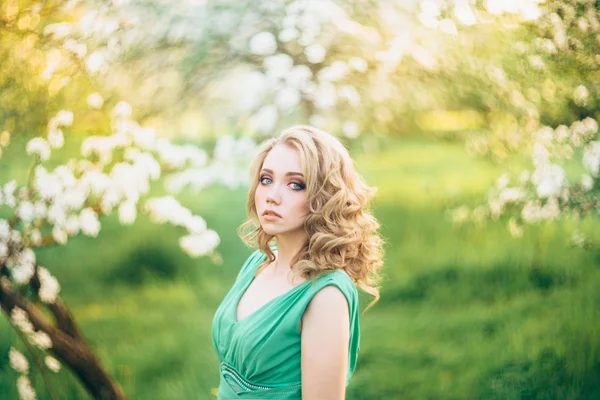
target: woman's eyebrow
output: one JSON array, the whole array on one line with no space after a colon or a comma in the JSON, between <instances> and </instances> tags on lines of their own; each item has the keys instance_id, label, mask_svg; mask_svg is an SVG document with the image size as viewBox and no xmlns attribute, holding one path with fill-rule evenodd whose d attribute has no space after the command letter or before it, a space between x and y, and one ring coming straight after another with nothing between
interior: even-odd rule
<instances>
[{"instance_id":1,"label":"woman's eyebrow","mask_svg":"<svg viewBox=\"0 0 600 400\"><path fill-rule=\"evenodd\" d=\"M304 177L303 176L303 174L299 172L288 172L284 174L286 175L284 176L291 176L296 175ZM270 169L263 168L261 171L262 173L263 171L272 174L274 174L274 172Z\"/></svg>"}]
</instances>

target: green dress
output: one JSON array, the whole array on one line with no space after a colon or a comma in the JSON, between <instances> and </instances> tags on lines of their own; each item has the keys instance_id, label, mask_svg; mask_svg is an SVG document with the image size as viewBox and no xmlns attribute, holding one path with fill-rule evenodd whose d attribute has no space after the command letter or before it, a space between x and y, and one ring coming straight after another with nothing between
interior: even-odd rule
<instances>
[{"instance_id":1,"label":"green dress","mask_svg":"<svg viewBox=\"0 0 600 400\"><path fill-rule=\"evenodd\" d=\"M331 271L320 275L313 280L309 279L270 301L240 321L236 321L237 306L241 297L252 281L257 268L268 256L257 249L245 262L235 282L215 313L212 325L212 338L220 363L220 383L218 391L218 399L268 399L297 400L301 399L301 335L300 326L301 318L312 297L323 287L331 285L338 287L345 296L349 304L350 322L349 360L346 381L347 385L355 369L359 347L360 333L359 328L358 295L355 283L343 271Z\"/></svg>"}]
</instances>

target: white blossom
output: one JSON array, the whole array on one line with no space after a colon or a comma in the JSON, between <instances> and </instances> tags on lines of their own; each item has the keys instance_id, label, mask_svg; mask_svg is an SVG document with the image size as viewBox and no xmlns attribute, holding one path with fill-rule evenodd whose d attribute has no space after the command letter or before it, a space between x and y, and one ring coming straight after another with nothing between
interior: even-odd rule
<instances>
[{"instance_id":1,"label":"white blossom","mask_svg":"<svg viewBox=\"0 0 600 400\"><path fill-rule=\"evenodd\" d=\"M15 244L21 244L22 242L22 236L21 232L17 230L12 230L10 236L10 241L11 241Z\"/></svg>"},{"instance_id":2,"label":"white blossom","mask_svg":"<svg viewBox=\"0 0 600 400\"><path fill-rule=\"evenodd\" d=\"M260 108L249 120L249 124L252 129L265 133L269 133L273 131L277 122L278 117L278 113L277 108L273 105L267 105Z\"/></svg>"},{"instance_id":3,"label":"white blossom","mask_svg":"<svg viewBox=\"0 0 600 400\"><path fill-rule=\"evenodd\" d=\"M29 234L29 236L31 243L35 246L40 246L42 243L42 236L40 230L36 228L33 228ZM1 250L2 244L0 244L0 257L2 256L2 252Z\"/></svg>"},{"instance_id":4,"label":"white blossom","mask_svg":"<svg viewBox=\"0 0 600 400\"><path fill-rule=\"evenodd\" d=\"M565 182L565 172L559 165L553 164L545 164L537 167L532 176L532 182L537 186L537 195L541 198L556 196L559 194Z\"/></svg>"},{"instance_id":5,"label":"white blossom","mask_svg":"<svg viewBox=\"0 0 600 400\"><path fill-rule=\"evenodd\" d=\"M359 133L359 129L357 123L353 121L348 121L343 124L342 130L345 136L352 139L358 137Z\"/></svg>"},{"instance_id":6,"label":"white blossom","mask_svg":"<svg viewBox=\"0 0 600 400\"><path fill-rule=\"evenodd\" d=\"M17 380L17 387L20 398L20 400L36 400L36 394L27 376L21 374Z\"/></svg>"},{"instance_id":7,"label":"white blossom","mask_svg":"<svg viewBox=\"0 0 600 400\"><path fill-rule=\"evenodd\" d=\"M63 203L57 202L50 205L48 209L47 218L48 222L52 224L61 226L65 224L67 213Z\"/></svg>"},{"instance_id":8,"label":"white blossom","mask_svg":"<svg viewBox=\"0 0 600 400\"><path fill-rule=\"evenodd\" d=\"M594 180L591 176L587 174L583 174L581 180L581 184L585 191L589 191L592 189L593 189L594 184Z\"/></svg>"},{"instance_id":9,"label":"white blossom","mask_svg":"<svg viewBox=\"0 0 600 400\"><path fill-rule=\"evenodd\" d=\"M571 140L572 144L576 146L580 146L588 141L593 138L598 129L598 123L593 119L588 117L581 121L576 121L572 123L570 128L571 134Z\"/></svg>"},{"instance_id":10,"label":"white blossom","mask_svg":"<svg viewBox=\"0 0 600 400\"><path fill-rule=\"evenodd\" d=\"M24 222L27 223L31 222L34 218L35 215L34 210L35 212L34 207L32 203L28 201L24 201L19 204L19 205L16 211L17 216Z\"/></svg>"},{"instance_id":11,"label":"white blossom","mask_svg":"<svg viewBox=\"0 0 600 400\"><path fill-rule=\"evenodd\" d=\"M554 135L556 139L559 143L561 143L565 141L569 138L570 134L569 128L565 125L560 125L554 129Z\"/></svg>"},{"instance_id":12,"label":"white blossom","mask_svg":"<svg viewBox=\"0 0 600 400\"><path fill-rule=\"evenodd\" d=\"M218 234L214 231L208 230L200 234L188 235L180 238L179 242L181 249L192 257L197 257L209 254L216 248L220 241Z\"/></svg>"},{"instance_id":13,"label":"white blossom","mask_svg":"<svg viewBox=\"0 0 600 400\"><path fill-rule=\"evenodd\" d=\"M294 65L286 78L288 84L293 87L299 89L303 89L307 84L310 80L312 76L312 72L308 66L304 65Z\"/></svg>"},{"instance_id":14,"label":"white blossom","mask_svg":"<svg viewBox=\"0 0 600 400\"><path fill-rule=\"evenodd\" d=\"M297 106L300 102L301 97L300 96L300 92L294 88L287 87L278 91L275 98L275 103L279 109L283 110L288 111L292 109Z\"/></svg>"},{"instance_id":15,"label":"white blossom","mask_svg":"<svg viewBox=\"0 0 600 400\"><path fill-rule=\"evenodd\" d=\"M76 188L71 188L64 191L62 197L59 201L63 207L67 210L77 210L81 208L84 204L87 198L87 194L83 187L74 187Z\"/></svg>"},{"instance_id":16,"label":"white blossom","mask_svg":"<svg viewBox=\"0 0 600 400\"><path fill-rule=\"evenodd\" d=\"M7 255L8 257L9 250L8 245L5 243L0 241L0 259L5 258Z\"/></svg>"},{"instance_id":17,"label":"white blossom","mask_svg":"<svg viewBox=\"0 0 600 400\"><path fill-rule=\"evenodd\" d=\"M573 99L576 105L583 107L587 105L589 96L589 92L587 88L583 85L580 85L574 90L573 95Z\"/></svg>"},{"instance_id":18,"label":"white blossom","mask_svg":"<svg viewBox=\"0 0 600 400\"><path fill-rule=\"evenodd\" d=\"M51 173L48 173L44 167L40 165L38 165L35 171L35 177L34 188L39 195L46 200L50 200L56 198L61 194L63 190L63 186L61 181L59 177Z\"/></svg>"},{"instance_id":19,"label":"white blossom","mask_svg":"<svg viewBox=\"0 0 600 400\"><path fill-rule=\"evenodd\" d=\"M355 107L361 104L361 99L360 95L354 86L350 85L343 85L339 90L339 94L340 98L343 98L347 100L349 104Z\"/></svg>"},{"instance_id":20,"label":"white blossom","mask_svg":"<svg viewBox=\"0 0 600 400\"><path fill-rule=\"evenodd\" d=\"M438 26L441 31L447 34L452 35L457 35L458 31L456 25L452 19L446 18L440 21Z\"/></svg>"},{"instance_id":21,"label":"white blossom","mask_svg":"<svg viewBox=\"0 0 600 400\"><path fill-rule=\"evenodd\" d=\"M96 237L100 229L100 223L96 214L93 209L89 208L84 208L81 212L79 216L80 228L83 234L89 236Z\"/></svg>"},{"instance_id":22,"label":"white blossom","mask_svg":"<svg viewBox=\"0 0 600 400\"><path fill-rule=\"evenodd\" d=\"M34 210L34 218L39 219L43 219L45 216L47 211L47 207L46 203L42 200L38 200L33 204Z\"/></svg>"},{"instance_id":23,"label":"white blossom","mask_svg":"<svg viewBox=\"0 0 600 400\"><path fill-rule=\"evenodd\" d=\"M23 284L28 283L35 271L36 257L34 251L30 248L26 248L11 258L14 263L14 265L11 270L11 275L18 283Z\"/></svg>"},{"instance_id":24,"label":"white blossom","mask_svg":"<svg viewBox=\"0 0 600 400\"><path fill-rule=\"evenodd\" d=\"M13 347L11 347L9 353L9 358L11 367L18 372L25 374L27 374L29 369L29 364L26 357L20 352Z\"/></svg>"},{"instance_id":25,"label":"white blossom","mask_svg":"<svg viewBox=\"0 0 600 400\"><path fill-rule=\"evenodd\" d=\"M38 267L38 274L40 282L39 297L42 301L48 304L53 303L55 301L59 291L60 291L60 286L57 280L51 275L47 269L43 267Z\"/></svg>"},{"instance_id":26,"label":"white blossom","mask_svg":"<svg viewBox=\"0 0 600 400\"><path fill-rule=\"evenodd\" d=\"M18 307L14 307L11 312L10 318L12 323L24 333L27 334L31 334L34 332L34 328L32 324L29 319L27 312L22 309Z\"/></svg>"},{"instance_id":27,"label":"white blossom","mask_svg":"<svg viewBox=\"0 0 600 400\"><path fill-rule=\"evenodd\" d=\"M160 177L161 171L160 164L156 160L152 154L144 152L140 152L134 156L131 156L131 160L134 164L134 168L136 171L138 176L143 177L144 180L156 180Z\"/></svg>"},{"instance_id":28,"label":"white blossom","mask_svg":"<svg viewBox=\"0 0 600 400\"><path fill-rule=\"evenodd\" d=\"M556 218L560 215L560 210L559 206L558 201L555 197L550 197L547 201L542 207L540 211L541 218L545 220L552 220Z\"/></svg>"},{"instance_id":29,"label":"white blossom","mask_svg":"<svg viewBox=\"0 0 600 400\"><path fill-rule=\"evenodd\" d=\"M44 359L46 366L52 371L56 373L60 372L61 366L60 362L53 357L47 355Z\"/></svg>"},{"instance_id":30,"label":"white blossom","mask_svg":"<svg viewBox=\"0 0 600 400\"><path fill-rule=\"evenodd\" d=\"M200 216L194 215L187 219L184 223L187 230L192 234L198 234L204 232L207 228L207 224L205 220Z\"/></svg>"},{"instance_id":31,"label":"white blossom","mask_svg":"<svg viewBox=\"0 0 600 400\"><path fill-rule=\"evenodd\" d=\"M593 141L588 143L584 150L583 157L583 164L586 169L594 176L598 176L600 172L600 141Z\"/></svg>"},{"instance_id":32,"label":"white blossom","mask_svg":"<svg viewBox=\"0 0 600 400\"><path fill-rule=\"evenodd\" d=\"M72 23L64 22L59 23L55 23L46 25L43 31L44 35L51 36L56 40L59 40L65 38L70 35L73 31Z\"/></svg>"},{"instance_id":33,"label":"white blossom","mask_svg":"<svg viewBox=\"0 0 600 400\"><path fill-rule=\"evenodd\" d=\"M132 112L132 108L130 104L124 101L119 101L115 106L112 111L113 116L123 118L128 118L131 116Z\"/></svg>"},{"instance_id":34,"label":"white blossom","mask_svg":"<svg viewBox=\"0 0 600 400\"><path fill-rule=\"evenodd\" d=\"M46 350L52 347L52 341L49 335L42 331L38 331L29 336L29 337L32 343L37 347L42 350Z\"/></svg>"},{"instance_id":35,"label":"white blossom","mask_svg":"<svg viewBox=\"0 0 600 400\"><path fill-rule=\"evenodd\" d=\"M90 108L96 109L100 109L103 105L104 104L104 100L100 93L95 92L90 94L87 98L87 104L88 104Z\"/></svg>"},{"instance_id":36,"label":"white blossom","mask_svg":"<svg viewBox=\"0 0 600 400\"><path fill-rule=\"evenodd\" d=\"M172 196L163 196L165 197L153 198L146 201L145 208L146 212L148 212L153 222L158 223L170 222L175 225L185 226L186 221L192 216L191 211L183 206Z\"/></svg>"},{"instance_id":37,"label":"white blossom","mask_svg":"<svg viewBox=\"0 0 600 400\"><path fill-rule=\"evenodd\" d=\"M553 140L554 134L554 130L551 128L547 126L543 126L535 133L535 137L536 141L542 145L550 145Z\"/></svg>"},{"instance_id":38,"label":"white blossom","mask_svg":"<svg viewBox=\"0 0 600 400\"><path fill-rule=\"evenodd\" d=\"M3 196L4 204L11 208L16 206L15 190L17 186L16 180L12 180L4 185L3 190Z\"/></svg>"},{"instance_id":39,"label":"white blossom","mask_svg":"<svg viewBox=\"0 0 600 400\"><path fill-rule=\"evenodd\" d=\"M154 128L148 127L138 127L132 132L133 140L134 144L142 149L147 150L155 150L156 140L156 132Z\"/></svg>"},{"instance_id":40,"label":"white blossom","mask_svg":"<svg viewBox=\"0 0 600 400\"><path fill-rule=\"evenodd\" d=\"M525 222L532 223L539 221L541 218L541 208L538 202L530 201L524 205L521 213L521 217Z\"/></svg>"},{"instance_id":41,"label":"white blossom","mask_svg":"<svg viewBox=\"0 0 600 400\"><path fill-rule=\"evenodd\" d=\"M472 9L467 1L456 1L454 8L454 14L457 19L464 25L470 26L476 23L477 19Z\"/></svg>"},{"instance_id":42,"label":"white blossom","mask_svg":"<svg viewBox=\"0 0 600 400\"><path fill-rule=\"evenodd\" d=\"M535 166L544 165L548 164L550 157L549 152L545 146L538 142L536 142L533 149L532 158L533 163Z\"/></svg>"},{"instance_id":43,"label":"white blossom","mask_svg":"<svg viewBox=\"0 0 600 400\"><path fill-rule=\"evenodd\" d=\"M9 223L4 219L0 219L0 242L6 241L10 236L11 229Z\"/></svg>"},{"instance_id":44,"label":"white blossom","mask_svg":"<svg viewBox=\"0 0 600 400\"><path fill-rule=\"evenodd\" d=\"M76 215L70 215L66 220L64 227L68 235L73 236L77 235L79 233L80 227L80 221L78 216Z\"/></svg>"},{"instance_id":45,"label":"white blossom","mask_svg":"<svg viewBox=\"0 0 600 400\"><path fill-rule=\"evenodd\" d=\"M542 70L545 68L545 64L541 56L537 55L532 55L528 57L528 60L531 66L536 70Z\"/></svg>"},{"instance_id":46,"label":"white blossom","mask_svg":"<svg viewBox=\"0 0 600 400\"><path fill-rule=\"evenodd\" d=\"M80 179L80 184L83 189L90 192L91 195L99 196L111 187L113 183L109 176L102 172L95 170L91 170L83 173Z\"/></svg>"},{"instance_id":47,"label":"white blossom","mask_svg":"<svg viewBox=\"0 0 600 400\"><path fill-rule=\"evenodd\" d=\"M335 86L332 83L324 82L320 84L319 83L317 91L314 96L315 100L315 107L322 109L328 109L334 106L337 102L337 95Z\"/></svg>"},{"instance_id":48,"label":"white blossom","mask_svg":"<svg viewBox=\"0 0 600 400\"><path fill-rule=\"evenodd\" d=\"M310 117L309 121L310 125L314 126L318 128L324 129L326 125L327 121L323 116L316 114L315 114Z\"/></svg>"},{"instance_id":49,"label":"white blossom","mask_svg":"<svg viewBox=\"0 0 600 400\"><path fill-rule=\"evenodd\" d=\"M56 149L62 148L64 144L64 136L62 130L61 130L57 128L49 131L47 137L48 142L51 148Z\"/></svg>"},{"instance_id":50,"label":"white blossom","mask_svg":"<svg viewBox=\"0 0 600 400\"><path fill-rule=\"evenodd\" d=\"M297 29L290 27L289 28L285 28L280 31L278 35L278 39L282 42L286 43L297 39L299 35L299 33Z\"/></svg>"},{"instance_id":51,"label":"white blossom","mask_svg":"<svg viewBox=\"0 0 600 400\"><path fill-rule=\"evenodd\" d=\"M68 166L64 165L59 165L52 173L59 178L63 187L67 188L71 188L75 186L77 182L76 178L75 178L72 170Z\"/></svg>"},{"instance_id":52,"label":"white blossom","mask_svg":"<svg viewBox=\"0 0 600 400\"><path fill-rule=\"evenodd\" d=\"M348 60L348 65L353 68L359 72L365 72L368 68L368 64L363 58L357 57L353 57Z\"/></svg>"},{"instance_id":53,"label":"white blossom","mask_svg":"<svg viewBox=\"0 0 600 400\"><path fill-rule=\"evenodd\" d=\"M106 66L104 56L98 52L94 52L88 56L85 60L85 67L91 74L95 74L99 72Z\"/></svg>"},{"instance_id":54,"label":"white blossom","mask_svg":"<svg viewBox=\"0 0 600 400\"><path fill-rule=\"evenodd\" d=\"M37 137L32 139L27 143L26 148L26 153L30 155L34 155L39 156L40 160L45 161L49 159L51 150L49 145L47 141L41 137Z\"/></svg>"},{"instance_id":55,"label":"white blossom","mask_svg":"<svg viewBox=\"0 0 600 400\"><path fill-rule=\"evenodd\" d=\"M207 154L203 150L191 145L186 145L180 146L174 145L167 141L164 142L159 140L156 150L162 163L175 168L182 168L188 163L193 167L201 167L205 165L208 158Z\"/></svg>"},{"instance_id":56,"label":"white blossom","mask_svg":"<svg viewBox=\"0 0 600 400\"><path fill-rule=\"evenodd\" d=\"M103 193L100 201L101 205L102 213L106 214L110 213L119 203L123 198L121 191L116 187L110 187ZM80 225L81 227L81 222Z\"/></svg>"},{"instance_id":57,"label":"white blossom","mask_svg":"<svg viewBox=\"0 0 600 400\"><path fill-rule=\"evenodd\" d=\"M273 54L277 49L277 44L276 40L274 36L271 32L260 32L255 35L251 38L249 46L251 53L263 56Z\"/></svg>"},{"instance_id":58,"label":"white blossom","mask_svg":"<svg viewBox=\"0 0 600 400\"><path fill-rule=\"evenodd\" d=\"M525 193L522 189L518 188L505 188L500 192L499 199L504 203L510 203L517 202L521 200L525 197Z\"/></svg>"},{"instance_id":59,"label":"white blossom","mask_svg":"<svg viewBox=\"0 0 600 400\"><path fill-rule=\"evenodd\" d=\"M348 72L349 68L346 64L340 61L334 61L330 66L323 68L319 71L317 75L321 81L326 81L335 82L340 80L344 78Z\"/></svg>"},{"instance_id":60,"label":"white blossom","mask_svg":"<svg viewBox=\"0 0 600 400\"><path fill-rule=\"evenodd\" d=\"M63 44L63 48L75 54L80 58L82 59L87 53L87 48L86 44L77 42L76 40L72 39L67 39Z\"/></svg>"},{"instance_id":61,"label":"white blossom","mask_svg":"<svg viewBox=\"0 0 600 400\"><path fill-rule=\"evenodd\" d=\"M61 126L68 126L72 125L74 118L73 112L69 110L60 110L53 119L51 125L56 127Z\"/></svg>"},{"instance_id":62,"label":"white blossom","mask_svg":"<svg viewBox=\"0 0 600 400\"><path fill-rule=\"evenodd\" d=\"M277 54L272 56L266 57L263 61L264 66L265 70L265 74L272 79L283 78L290 73L293 66L293 59L289 55L285 54Z\"/></svg>"},{"instance_id":63,"label":"white blossom","mask_svg":"<svg viewBox=\"0 0 600 400\"><path fill-rule=\"evenodd\" d=\"M67 243L68 239L68 235L66 231L58 225L54 225L52 232L52 236L56 243L63 244L63 245Z\"/></svg>"},{"instance_id":64,"label":"white blossom","mask_svg":"<svg viewBox=\"0 0 600 400\"><path fill-rule=\"evenodd\" d=\"M134 223L137 215L136 202L128 200L120 204L119 209L119 219L122 225L130 225Z\"/></svg>"},{"instance_id":65,"label":"white blossom","mask_svg":"<svg viewBox=\"0 0 600 400\"><path fill-rule=\"evenodd\" d=\"M318 44L312 44L304 49L304 53L306 56L308 61L313 64L317 64L323 62L325 58L326 54L326 49L322 45Z\"/></svg>"},{"instance_id":66,"label":"white blossom","mask_svg":"<svg viewBox=\"0 0 600 400\"><path fill-rule=\"evenodd\" d=\"M11 274L13 278L17 283L22 284L28 284L35 272L35 268L34 265L28 264L16 264L11 270Z\"/></svg>"},{"instance_id":67,"label":"white blossom","mask_svg":"<svg viewBox=\"0 0 600 400\"><path fill-rule=\"evenodd\" d=\"M499 189L503 189L508 186L508 185L510 182L510 178L508 174L506 173L505 173L499 177L496 182L496 187Z\"/></svg>"}]
</instances>

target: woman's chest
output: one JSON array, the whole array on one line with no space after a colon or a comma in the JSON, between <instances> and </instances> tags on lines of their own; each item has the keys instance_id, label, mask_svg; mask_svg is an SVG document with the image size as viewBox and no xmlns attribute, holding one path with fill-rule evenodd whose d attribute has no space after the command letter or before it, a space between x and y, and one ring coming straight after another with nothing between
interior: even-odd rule
<instances>
[{"instance_id":1,"label":"woman's chest","mask_svg":"<svg viewBox=\"0 0 600 400\"><path fill-rule=\"evenodd\" d=\"M261 273L260 275L251 280L248 286L243 290L235 309L236 321L240 321L252 315L266 306L289 293L301 282L293 284L287 276L283 276L273 275L265 273Z\"/></svg>"}]
</instances>

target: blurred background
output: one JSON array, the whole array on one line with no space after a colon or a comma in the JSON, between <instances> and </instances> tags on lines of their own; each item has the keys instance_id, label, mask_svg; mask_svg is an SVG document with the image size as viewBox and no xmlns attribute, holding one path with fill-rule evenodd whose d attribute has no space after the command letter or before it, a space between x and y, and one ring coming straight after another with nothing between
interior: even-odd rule
<instances>
[{"instance_id":1,"label":"blurred background","mask_svg":"<svg viewBox=\"0 0 600 400\"><path fill-rule=\"evenodd\" d=\"M98 237L75 236L67 244L36 247L37 260L57 276L63 297L103 364L131 399L214 399L219 382L219 363L211 343L211 318L252 249L244 247L235 230L245 219L247 169L252 147L234 150L235 139L257 144L294 123L308 123L337 135L348 147L364 180L379 189L372 208L387 244L380 302L361 316L361 345L356 372L347 390L347 399L599 399L600 395L600 237L598 228L600 146L597 137L600 102L600 2L592 0L260 0L107 0L55 1L1 0L0 9L0 183L26 184L35 157L27 149L30 139L50 135L49 121L63 109L71 112L72 123L64 124L64 146L58 146L44 165L51 168L85 156L80 149L87 138L112 134L115 114L127 114L143 128L173 143L201 147L224 173L154 182L151 194L175 192L180 203L202 217L221 239L212 257L192 257L180 248L181 227L154 223L143 213L129 226L115 212L102 217ZM24 349L6 318L0 320L0 398L19 399L8 355L11 346ZM60 399L91 398L67 368L50 377ZM29 373L39 399L50 399L39 371ZM0 217L9 218L15 210L0 201ZM362 292L361 310L372 300Z\"/></svg>"}]
</instances>

